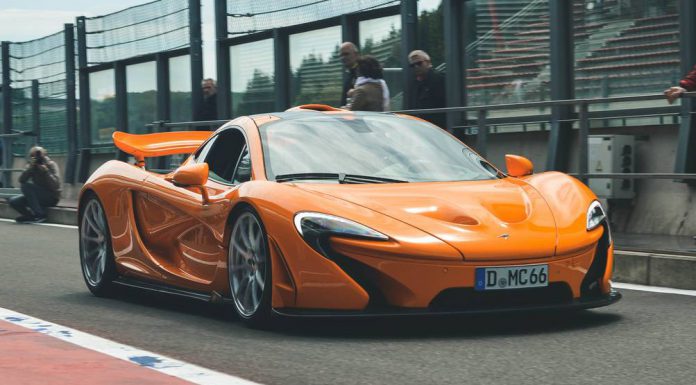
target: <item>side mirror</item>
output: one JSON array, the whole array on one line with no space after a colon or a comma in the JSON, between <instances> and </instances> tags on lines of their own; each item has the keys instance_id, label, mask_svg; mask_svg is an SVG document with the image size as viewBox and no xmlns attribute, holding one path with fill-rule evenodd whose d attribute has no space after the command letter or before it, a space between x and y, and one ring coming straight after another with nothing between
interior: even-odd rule
<instances>
[{"instance_id":1,"label":"side mirror","mask_svg":"<svg viewBox=\"0 0 696 385\"><path fill-rule=\"evenodd\" d=\"M167 180L177 185L187 187L198 187L201 191L203 201L203 205L209 203L209 197L205 185L208 179L209 168L207 163L199 163L197 164L193 164L181 166L171 174L166 177Z\"/></svg>"},{"instance_id":2,"label":"side mirror","mask_svg":"<svg viewBox=\"0 0 696 385\"><path fill-rule=\"evenodd\" d=\"M505 157L507 170L509 175L513 177L520 177L533 174L533 166L532 162L528 159L524 157L510 154L506 154Z\"/></svg>"}]
</instances>

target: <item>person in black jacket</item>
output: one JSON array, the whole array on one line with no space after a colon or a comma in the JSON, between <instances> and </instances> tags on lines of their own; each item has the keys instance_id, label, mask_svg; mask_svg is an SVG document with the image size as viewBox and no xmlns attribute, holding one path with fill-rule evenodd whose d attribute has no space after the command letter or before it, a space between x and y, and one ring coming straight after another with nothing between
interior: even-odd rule
<instances>
[{"instance_id":1,"label":"person in black jacket","mask_svg":"<svg viewBox=\"0 0 696 385\"><path fill-rule=\"evenodd\" d=\"M202 81L201 83L203 98L198 104L197 112L194 115L194 119L198 121L204 121L217 120L217 89L215 80L208 78ZM213 130L218 127L213 126L199 126L196 130Z\"/></svg>"},{"instance_id":2,"label":"person in black jacket","mask_svg":"<svg viewBox=\"0 0 696 385\"><path fill-rule=\"evenodd\" d=\"M19 223L31 223L44 222L46 219L46 208L54 206L58 203L61 193L61 183L59 170L57 164L49 158L45 149L37 146L30 149L30 161L19 178L22 194L10 198L8 202L11 207L21 214L15 221Z\"/></svg>"},{"instance_id":3,"label":"person in black jacket","mask_svg":"<svg viewBox=\"0 0 696 385\"><path fill-rule=\"evenodd\" d=\"M445 80L442 75L434 71L430 57L425 51L419 50L415 50L408 54L409 65L413 70L415 77L414 81L415 85L411 100L410 107L414 109L422 109L441 108L446 107L445 86ZM426 113L416 115L421 118L430 122L442 128L446 128L446 114L442 113Z\"/></svg>"},{"instance_id":4,"label":"person in black jacket","mask_svg":"<svg viewBox=\"0 0 696 385\"><path fill-rule=\"evenodd\" d=\"M357 77L357 61L359 57L359 52L357 46L351 42L343 42L339 49L339 54L345 69L344 79L340 104L341 107L348 106L348 97L347 95L348 91L354 88Z\"/></svg>"}]
</instances>

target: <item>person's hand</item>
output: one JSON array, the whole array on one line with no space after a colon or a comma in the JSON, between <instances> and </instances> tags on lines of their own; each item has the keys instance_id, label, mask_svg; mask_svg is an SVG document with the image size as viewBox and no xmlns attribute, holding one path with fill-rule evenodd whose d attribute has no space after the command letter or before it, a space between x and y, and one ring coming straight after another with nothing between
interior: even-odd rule
<instances>
[{"instance_id":1,"label":"person's hand","mask_svg":"<svg viewBox=\"0 0 696 385\"><path fill-rule=\"evenodd\" d=\"M49 171L48 170L48 167L44 164L37 164L36 166L38 170L45 172Z\"/></svg>"},{"instance_id":2,"label":"person's hand","mask_svg":"<svg viewBox=\"0 0 696 385\"><path fill-rule=\"evenodd\" d=\"M667 99L669 104L671 104L685 92L687 90L683 88L678 86L674 86L665 90L664 93Z\"/></svg>"},{"instance_id":3,"label":"person's hand","mask_svg":"<svg viewBox=\"0 0 696 385\"><path fill-rule=\"evenodd\" d=\"M353 94L354 94L355 90L356 89L352 88L348 90L346 94L347 94L347 97L352 98Z\"/></svg>"}]
</instances>

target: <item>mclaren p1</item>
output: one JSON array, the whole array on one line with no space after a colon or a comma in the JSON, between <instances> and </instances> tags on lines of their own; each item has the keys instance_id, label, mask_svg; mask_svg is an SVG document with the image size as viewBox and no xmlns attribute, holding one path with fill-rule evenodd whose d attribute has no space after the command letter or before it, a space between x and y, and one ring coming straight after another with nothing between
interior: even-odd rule
<instances>
[{"instance_id":1,"label":"mclaren p1","mask_svg":"<svg viewBox=\"0 0 696 385\"><path fill-rule=\"evenodd\" d=\"M81 267L87 287L97 296L107 295L120 286L129 286L228 304L246 323L262 326L278 316L351 316L468 313L590 308L609 305L622 297L611 286L613 244L605 210L590 189L578 180L560 172L533 173L532 162L520 156L507 155L505 173L451 135L430 123L407 115L346 111L312 104L283 112L236 118L213 132L182 131L138 135L114 132L114 144L132 157L133 162L109 161L96 170L82 188L79 199L79 240ZM175 171L165 174L147 170L145 158L191 154Z\"/></svg>"}]
</instances>

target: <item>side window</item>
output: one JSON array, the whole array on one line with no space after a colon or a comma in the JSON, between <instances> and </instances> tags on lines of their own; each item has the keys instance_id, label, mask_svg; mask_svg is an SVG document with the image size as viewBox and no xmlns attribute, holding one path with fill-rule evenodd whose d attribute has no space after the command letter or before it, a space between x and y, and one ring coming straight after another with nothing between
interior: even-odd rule
<instances>
[{"instance_id":1,"label":"side window","mask_svg":"<svg viewBox=\"0 0 696 385\"><path fill-rule=\"evenodd\" d=\"M248 146L245 146L238 163L236 169L233 180L233 184L238 184L246 182L251 179L251 166L250 155L248 150Z\"/></svg>"},{"instance_id":2,"label":"side window","mask_svg":"<svg viewBox=\"0 0 696 385\"><path fill-rule=\"evenodd\" d=\"M237 129L232 128L227 130L220 132L212 145L207 152L205 147L201 153L201 158L209 165L209 178L222 183L239 183L234 181L236 167L240 160L246 147L245 139L241 131Z\"/></svg>"},{"instance_id":3,"label":"side window","mask_svg":"<svg viewBox=\"0 0 696 385\"><path fill-rule=\"evenodd\" d=\"M218 137L216 136L211 139L201 148L197 152L194 157L194 161L197 163L202 163L207 156L212 146Z\"/></svg>"}]
</instances>

